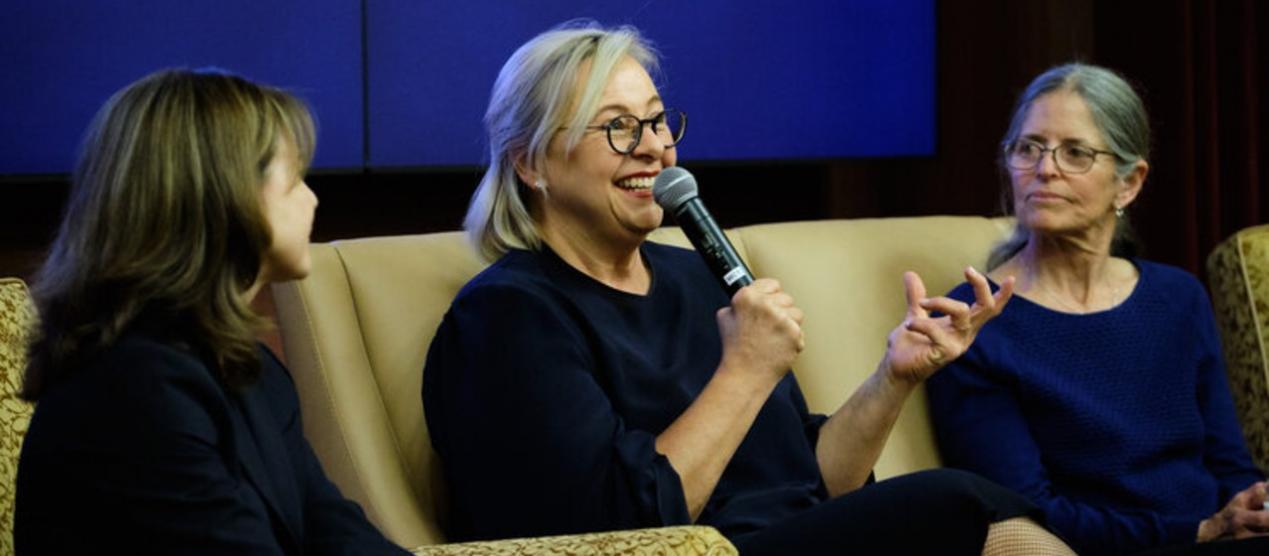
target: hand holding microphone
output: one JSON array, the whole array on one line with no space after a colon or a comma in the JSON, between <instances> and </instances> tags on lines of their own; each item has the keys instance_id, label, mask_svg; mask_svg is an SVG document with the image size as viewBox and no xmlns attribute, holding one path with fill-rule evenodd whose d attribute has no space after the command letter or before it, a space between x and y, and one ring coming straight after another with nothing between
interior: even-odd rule
<instances>
[{"instance_id":1,"label":"hand holding microphone","mask_svg":"<svg viewBox=\"0 0 1269 556\"><path fill-rule=\"evenodd\" d=\"M731 306L721 309L718 314L718 322L723 341L723 369L749 369L766 379L777 381L786 374L805 344L801 324L804 314L794 303L793 298L783 291L778 281L771 279L756 280L700 200L695 179L686 169L671 167L661 172L654 182L653 193L657 203L673 216L698 253L732 300Z\"/></svg>"}]
</instances>

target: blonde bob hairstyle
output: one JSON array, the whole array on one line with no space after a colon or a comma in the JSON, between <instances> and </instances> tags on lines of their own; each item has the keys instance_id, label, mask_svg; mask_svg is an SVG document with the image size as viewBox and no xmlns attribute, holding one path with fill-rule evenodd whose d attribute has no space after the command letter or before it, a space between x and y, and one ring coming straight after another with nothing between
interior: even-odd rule
<instances>
[{"instance_id":1,"label":"blonde bob hairstyle","mask_svg":"<svg viewBox=\"0 0 1269 556\"><path fill-rule=\"evenodd\" d=\"M658 64L657 53L634 27L625 26L605 30L595 22L584 20L567 22L535 37L516 50L502 68L496 80L484 120L489 140L490 163L471 201L464 222L465 231L483 257L493 261L513 248L540 249L541 239L528 208L529 185L522 182L516 172L517 161L534 168L543 167L549 145L557 132L564 131L567 151L574 148L597 111L601 95L615 66L628 55L653 74ZM579 77L580 66L590 60L589 72Z\"/></svg>"},{"instance_id":2,"label":"blonde bob hairstyle","mask_svg":"<svg viewBox=\"0 0 1269 556\"><path fill-rule=\"evenodd\" d=\"M68 374L114 343L127 329L141 321L154 323L161 333L188 346L212 365L226 385L236 387L251 383L260 374L254 338L264 321L250 309L245 294L258 278L264 254L271 243L271 232L260 202L264 173L283 139L294 142L302 172L311 159L315 138L314 123L305 104L290 94L213 69L195 71L180 69L155 72L117 92L100 109L85 136L63 220L33 287L41 320L33 345L21 395L33 401Z\"/></svg>"}]
</instances>

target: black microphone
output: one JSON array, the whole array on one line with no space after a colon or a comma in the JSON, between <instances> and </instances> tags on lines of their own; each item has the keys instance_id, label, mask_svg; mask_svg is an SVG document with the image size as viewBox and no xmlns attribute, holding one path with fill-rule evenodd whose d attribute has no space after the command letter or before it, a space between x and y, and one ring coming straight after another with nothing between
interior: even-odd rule
<instances>
[{"instance_id":1,"label":"black microphone","mask_svg":"<svg viewBox=\"0 0 1269 556\"><path fill-rule=\"evenodd\" d=\"M754 279L752 274L702 203L698 195L698 187L695 179L689 171L679 167L665 168L656 178L653 187L653 194L657 203L672 215L690 241L729 296L734 295L739 289L752 283Z\"/></svg>"}]
</instances>

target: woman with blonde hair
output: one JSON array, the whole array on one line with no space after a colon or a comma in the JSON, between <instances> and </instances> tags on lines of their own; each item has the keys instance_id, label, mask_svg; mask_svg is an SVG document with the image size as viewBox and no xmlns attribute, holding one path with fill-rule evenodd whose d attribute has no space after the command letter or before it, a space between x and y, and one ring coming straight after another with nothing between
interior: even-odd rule
<instances>
[{"instance_id":1,"label":"woman with blonde hair","mask_svg":"<svg viewBox=\"0 0 1269 556\"><path fill-rule=\"evenodd\" d=\"M889 350L875 373L833 416L811 415L789 367L803 346L800 310L776 280L761 278L729 299L694 252L644 241L663 219L650 189L659 172L676 164L676 150L685 136L687 117L666 103L652 79L657 57L633 28L604 29L592 24L568 24L537 36L514 53L498 75L486 117L492 161L468 211L467 230L483 253L497 261L467 284L453 302L428 352L422 395L433 445L440 458L450 497L448 532L455 539L482 539L700 523L716 527L746 555L777 554L907 553L980 554L1006 521L1048 535L1027 520L1032 508L1017 496L970 474L935 470L872 484L870 471L906 398L930 374L964 350L976 331L1007 302L1008 290L992 297L981 274L966 273L983 291L971 304L926 297L916 274L904 276L910 305L907 321L891 332Z\"/></svg>"},{"instance_id":2,"label":"woman with blonde hair","mask_svg":"<svg viewBox=\"0 0 1269 556\"><path fill-rule=\"evenodd\" d=\"M23 397L38 402L24 442L18 468L14 538L18 554L126 553L131 554L266 554L405 553L387 541L327 479L303 435L297 396L287 370L255 337L264 324L248 303L268 282L303 278L309 270L308 240L317 200L303 179L314 148L314 126L305 104L287 93L215 70L166 70L145 77L115 94L99 112L85 139L65 215L34 289L41 320L24 380Z\"/></svg>"}]
</instances>

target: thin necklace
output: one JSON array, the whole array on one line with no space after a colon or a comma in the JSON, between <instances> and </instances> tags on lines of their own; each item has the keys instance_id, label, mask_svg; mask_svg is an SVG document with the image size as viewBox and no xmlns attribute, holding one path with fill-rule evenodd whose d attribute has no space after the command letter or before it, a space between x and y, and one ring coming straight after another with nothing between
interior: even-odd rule
<instances>
[{"instance_id":1,"label":"thin necklace","mask_svg":"<svg viewBox=\"0 0 1269 556\"><path fill-rule=\"evenodd\" d=\"M1068 301L1054 290L1049 288L1042 283L1033 281L1033 285L1038 285L1040 290L1045 293L1045 297L1059 305L1067 312L1078 314L1088 314L1096 311L1087 307L1077 307ZM1120 290L1118 285L1111 285L1111 300L1110 304L1106 309L1113 308L1118 305L1120 298Z\"/></svg>"}]
</instances>

